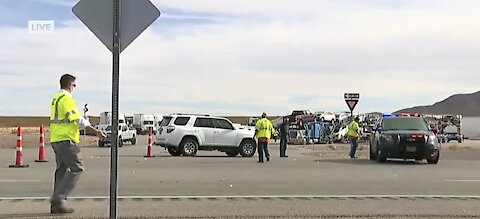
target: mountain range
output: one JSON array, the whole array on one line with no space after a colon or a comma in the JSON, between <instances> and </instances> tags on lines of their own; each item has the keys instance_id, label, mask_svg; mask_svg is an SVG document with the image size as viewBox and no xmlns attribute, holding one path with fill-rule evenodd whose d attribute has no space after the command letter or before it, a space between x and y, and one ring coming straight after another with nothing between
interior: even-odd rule
<instances>
[{"instance_id":1,"label":"mountain range","mask_svg":"<svg viewBox=\"0 0 480 219\"><path fill-rule=\"evenodd\" d=\"M405 112L427 114L449 114L462 115L465 117L480 117L480 91L474 93L468 94L456 94L449 97L443 100L432 105L418 106L413 107L399 110L396 112Z\"/></svg>"}]
</instances>

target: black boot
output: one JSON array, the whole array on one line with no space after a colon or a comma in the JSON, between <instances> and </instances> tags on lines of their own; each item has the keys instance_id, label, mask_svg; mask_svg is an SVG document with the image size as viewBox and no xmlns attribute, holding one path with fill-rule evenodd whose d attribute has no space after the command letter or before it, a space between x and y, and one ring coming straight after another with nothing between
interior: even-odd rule
<instances>
[{"instance_id":1,"label":"black boot","mask_svg":"<svg viewBox=\"0 0 480 219\"><path fill-rule=\"evenodd\" d=\"M74 213L74 209L72 208L68 208L63 204L56 204L52 203L50 209L50 213L53 214L65 214Z\"/></svg>"}]
</instances>

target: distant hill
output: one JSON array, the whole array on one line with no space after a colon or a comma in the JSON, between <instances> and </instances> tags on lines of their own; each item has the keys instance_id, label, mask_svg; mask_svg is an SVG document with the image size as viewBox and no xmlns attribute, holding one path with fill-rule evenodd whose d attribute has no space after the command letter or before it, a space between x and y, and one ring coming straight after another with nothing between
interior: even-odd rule
<instances>
[{"instance_id":1,"label":"distant hill","mask_svg":"<svg viewBox=\"0 0 480 219\"><path fill-rule=\"evenodd\" d=\"M407 112L427 114L459 114L465 117L480 117L480 90L479 92L468 94L459 94L453 95L444 100L431 105L424 106L420 106L404 109L397 111L398 112Z\"/></svg>"}]
</instances>

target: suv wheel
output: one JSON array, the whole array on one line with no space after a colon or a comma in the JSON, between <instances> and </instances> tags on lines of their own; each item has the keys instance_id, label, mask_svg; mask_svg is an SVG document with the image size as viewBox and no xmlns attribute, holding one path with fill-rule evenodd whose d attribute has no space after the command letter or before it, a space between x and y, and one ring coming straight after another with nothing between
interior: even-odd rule
<instances>
[{"instance_id":1,"label":"suv wheel","mask_svg":"<svg viewBox=\"0 0 480 219\"><path fill-rule=\"evenodd\" d=\"M195 156L198 150L198 144L195 139L189 138L187 138L183 140L181 144L181 151L184 156Z\"/></svg>"},{"instance_id":2,"label":"suv wheel","mask_svg":"<svg viewBox=\"0 0 480 219\"><path fill-rule=\"evenodd\" d=\"M243 140L239 147L239 152L242 157L252 157L255 153L256 148L256 144L255 141L251 140Z\"/></svg>"},{"instance_id":3,"label":"suv wheel","mask_svg":"<svg viewBox=\"0 0 480 219\"><path fill-rule=\"evenodd\" d=\"M384 156L382 151L377 149L377 152L375 156L378 163L382 163L387 161L385 160L387 160L385 156Z\"/></svg>"},{"instance_id":4,"label":"suv wheel","mask_svg":"<svg viewBox=\"0 0 480 219\"><path fill-rule=\"evenodd\" d=\"M228 155L226 156L233 157L234 157L238 155L239 153L239 151L238 150L234 150L232 151L228 151L224 152Z\"/></svg>"},{"instance_id":5,"label":"suv wheel","mask_svg":"<svg viewBox=\"0 0 480 219\"><path fill-rule=\"evenodd\" d=\"M375 160L376 159L375 154L373 151L371 146L370 145L369 156L370 161L371 160Z\"/></svg>"},{"instance_id":6,"label":"suv wheel","mask_svg":"<svg viewBox=\"0 0 480 219\"><path fill-rule=\"evenodd\" d=\"M132 140L131 138L131 145L135 145L136 143L136 136L133 136Z\"/></svg>"},{"instance_id":7,"label":"suv wheel","mask_svg":"<svg viewBox=\"0 0 480 219\"><path fill-rule=\"evenodd\" d=\"M427 159L427 163L430 164L437 164L439 161L440 153L438 150L437 155L435 158L431 159Z\"/></svg>"},{"instance_id":8,"label":"suv wheel","mask_svg":"<svg viewBox=\"0 0 480 219\"><path fill-rule=\"evenodd\" d=\"M181 151L177 148L173 147L168 147L167 149L169 153L173 156L179 156L181 155Z\"/></svg>"}]
</instances>

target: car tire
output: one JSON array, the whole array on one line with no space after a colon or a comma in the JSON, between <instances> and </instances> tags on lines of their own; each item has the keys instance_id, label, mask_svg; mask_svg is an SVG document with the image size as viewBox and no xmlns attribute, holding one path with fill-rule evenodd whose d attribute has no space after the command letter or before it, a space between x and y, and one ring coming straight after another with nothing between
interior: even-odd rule
<instances>
[{"instance_id":1,"label":"car tire","mask_svg":"<svg viewBox=\"0 0 480 219\"><path fill-rule=\"evenodd\" d=\"M131 145L135 145L136 143L136 136L133 136L133 137L130 142L131 142Z\"/></svg>"},{"instance_id":2,"label":"car tire","mask_svg":"<svg viewBox=\"0 0 480 219\"><path fill-rule=\"evenodd\" d=\"M181 155L181 151L177 148L173 147L168 147L167 150L172 156L179 156Z\"/></svg>"},{"instance_id":3,"label":"car tire","mask_svg":"<svg viewBox=\"0 0 480 219\"><path fill-rule=\"evenodd\" d=\"M252 157L255 153L256 149L256 145L255 141L251 140L243 140L239 146L239 152L242 157Z\"/></svg>"},{"instance_id":4,"label":"car tire","mask_svg":"<svg viewBox=\"0 0 480 219\"><path fill-rule=\"evenodd\" d=\"M185 156L195 156L198 150L198 144L196 140L192 138L187 138L183 140L181 144L181 153Z\"/></svg>"},{"instance_id":5,"label":"car tire","mask_svg":"<svg viewBox=\"0 0 480 219\"><path fill-rule=\"evenodd\" d=\"M238 150L234 150L232 151L228 151L224 152L228 155L226 156L232 157L236 157L239 153L239 151Z\"/></svg>"},{"instance_id":6,"label":"car tire","mask_svg":"<svg viewBox=\"0 0 480 219\"><path fill-rule=\"evenodd\" d=\"M383 154L381 150L377 149L377 151L375 155L376 159L376 160L378 163L382 163L386 162L387 159Z\"/></svg>"},{"instance_id":7,"label":"car tire","mask_svg":"<svg viewBox=\"0 0 480 219\"><path fill-rule=\"evenodd\" d=\"M98 141L98 146L101 147L105 147L105 143L102 141Z\"/></svg>"},{"instance_id":8,"label":"car tire","mask_svg":"<svg viewBox=\"0 0 480 219\"><path fill-rule=\"evenodd\" d=\"M373 161L373 160L377 160L376 159L375 153L372 151L372 147L370 145L369 149L370 147L369 152L369 159Z\"/></svg>"},{"instance_id":9,"label":"car tire","mask_svg":"<svg viewBox=\"0 0 480 219\"><path fill-rule=\"evenodd\" d=\"M427 159L427 163L430 164L437 164L439 161L440 155L440 151L438 151L437 156L433 159Z\"/></svg>"},{"instance_id":10,"label":"car tire","mask_svg":"<svg viewBox=\"0 0 480 219\"><path fill-rule=\"evenodd\" d=\"M118 143L119 147L123 147L123 140L121 136L120 136L118 140Z\"/></svg>"}]
</instances>

